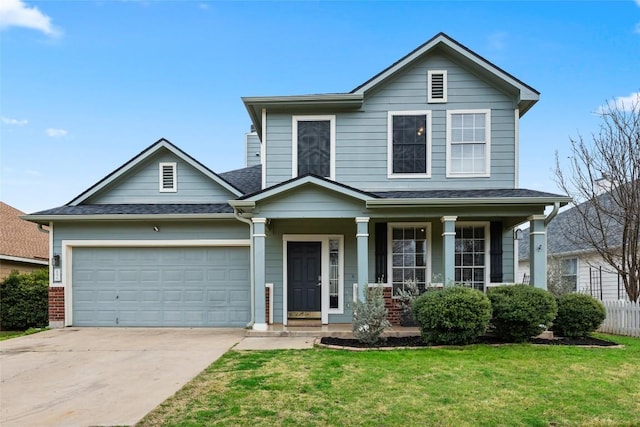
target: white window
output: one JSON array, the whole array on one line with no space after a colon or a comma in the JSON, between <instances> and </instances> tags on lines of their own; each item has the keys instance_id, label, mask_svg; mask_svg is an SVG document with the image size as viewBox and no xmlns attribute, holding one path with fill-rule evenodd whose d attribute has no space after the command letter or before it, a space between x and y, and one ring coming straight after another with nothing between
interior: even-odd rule
<instances>
[{"instance_id":1,"label":"white window","mask_svg":"<svg viewBox=\"0 0 640 427\"><path fill-rule=\"evenodd\" d=\"M388 116L388 177L393 178L405 178L430 177L431 169L431 111L399 111L395 112L389 111Z\"/></svg>"},{"instance_id":2,"label":"white window","mask_svg":"<svg viewBox=\"0 0 640 427\"><path fill-rule=\"evenodd\" d=\"M160 162L159 165L159 192L177 192L177 166L175 162Z\"/></svg>"},{"instance_id":3,"label":"white window","mask_svg":"<svg viewBox=\"0 0 640 427\"><path fill-rule=\"evenodd\" d=\"M490 155L491 115L490 110L449 110L447 114L447 145L446 149L447 163L447 177L490 177Z\"/></svg>"},{"instance_id":4,"label":"white window","mask_svg":"<svg viewBox=\"0 0 640 427\"><path fill-rule=\"evenodd\" d=\"M428 103L447 103L447 70L428 70Z\"/></svg>"},{"instance_id":5,"label":"white window","mask_svg":"<svg viewBox=\"0 0 640 427\"><path fill-rule=\"evenodd\" d=\"M335 116L292 116L292 177L295 177L307 174L312 174L331 179L335 179Z\"/></svg>"},{"instance_id":6,"label":"white window","mask_svg":"<svg viewBox=\"0 0 640 427\"><path fill-rule=\"evenodd\" d=\"M388 270L390 273L390 281L393 288L393 295L396 295L398 289L404 289L404 283L409 280L415 281L422 292L425 288L427 277L430 277L431 264L430 255L430 223L390 223L388 229L388 255Z\"/></svg>"},{"instance_id":7,"label":"white window","mask_svg":"<svg viewBox=\"0 0 640 427\"><path fill-rule=\"evenodd\" d=\"M561 259L560 262L560 266L561 278L563 289L571 289L576 292L577 288L577 258Z\"/></svg>"},{"instance_id":8,"label":"white window","mask_svg":"<svg viewBox=\"0 0 640 427\"><path fill-rule=\"evenodd\" d=\"M458 223L455 228L456 233L455 242L455 275L454 279L456 283L460 283L484 292L489 274L488 262L489 254L488 244L489 240L489 225L485 223L478 224L466 223Z\"/></svg>"}]
</instances>

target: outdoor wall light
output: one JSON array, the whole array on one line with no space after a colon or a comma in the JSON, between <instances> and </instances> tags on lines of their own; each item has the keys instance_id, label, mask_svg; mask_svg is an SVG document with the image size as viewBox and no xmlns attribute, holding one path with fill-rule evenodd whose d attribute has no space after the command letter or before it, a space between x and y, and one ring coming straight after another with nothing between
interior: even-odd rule
<instances>
[{"instance_id":1,"label":"outdoor wall light","mask_svg":"<svg viewBox=\"0 0 640 427\"><path fill-rule=\"evenodd\" d=\"M59 267L60 265L60 256L61 255L57 254L52 257L52 266L55 267Z\"/></svg>"},{"instance_id":2,"label":"outdoor wall light","mask_svg":"<svg viewBox=\"0 0 640 427\"><path fill-rule=\"evenodd\" d=\"M523 237L523 231L520 229L518 228L514 230L514 240L521 240Z\"/></svg>"},{"instance_id":3,"label":"outdoor wall light","mask_svg":"<svg viewBox=\"0 0 640 427\"><path fill-rule=\"evenodd\" d=\"M158 226L154 226L153 229L155 232L159 232L159 228Z\"/></svg>"}]
</instances>

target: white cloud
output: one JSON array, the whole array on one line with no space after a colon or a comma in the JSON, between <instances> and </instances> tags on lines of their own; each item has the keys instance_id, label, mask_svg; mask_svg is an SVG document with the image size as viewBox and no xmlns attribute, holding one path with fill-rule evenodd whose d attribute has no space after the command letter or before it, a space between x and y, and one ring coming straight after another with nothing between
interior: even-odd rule
<instances>
[{"instance_id":1,"label":"white cloud","mask_svg":"<svg viewBox=\"0 0 640 427\"><path fill-rule=\"evenodd\" d=\"M49 128L47 129L46 130L46 134L51 137L56 138L60 138L66 136L68 133L68 131L63 129Z\"/></svg>"},{"instance_id":2,"label":"white cloud","mask_svg":"<svg viewBox=\"0 0 640 427\"><path fill-rule=\"evenodd\" d=\"M628 96L621 96L617 97L612 101L606 104L599 107L598 112L601 112L610 107L615 108L619 110L626 111L630 111L633 104L640 105L640 92L636 92L631 94Z\"/></svg>"},{"instance_id":3,"label":"white cloud","mask_svg":"<svg viewBox=\"0 0 640 427\"><path fill-rule=\"evenodd\" d=\"M24 119L22 120L0 116L0 120L1 124L22 126L28 124L28 120Z\"/></svg>"},{"instance_id":4,"label":"white cloud","mask_svg":"<svg viewBox=\"0 0 640 427\"><path fill-rule=\"evenodd\" d=\"M198 6L199 9L206 10L210 8L210 6L208 4L204 3L199 3ZM639 1L640 1L640 0L637 0Z\"/></svg>"},{"instance_id":5,"label":"white cloud","mask_svg":"<svg viewBox=\"0 0 640 427\"><path fill-rule=\"evenodd\" d=\"M62 33L59 29L52 25L50 17L44 14L36 7L29 7L21 0L2 0L0 3L0 31L12 27L24 27L40 31L49 36L56 37Z\"/></svg>"}]
</instances>

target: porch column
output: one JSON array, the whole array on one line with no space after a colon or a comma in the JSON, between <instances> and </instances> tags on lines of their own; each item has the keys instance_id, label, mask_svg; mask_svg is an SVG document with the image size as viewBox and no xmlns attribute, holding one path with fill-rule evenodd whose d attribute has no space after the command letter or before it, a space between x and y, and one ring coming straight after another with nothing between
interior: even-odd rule
<instances>
[{"instance_id":1,"label":"porch column","mask_svg":"<svg viewBox=\"0 0 640 427\"><path fill-rule=\"evenodd\" d=\"M265 250L266 228L266 218L252 218L253 226L253 252L254 260L253 264L254 272L254 304L253 311L254 321L253 330L267 330L267 325L265 315L266 302L265 299L265 285L266 281L265 268Z\"/></svg>"},{"instance_id":2,"label":"porch column","mask_svg":"<svg viewBox=\"0 0 640 427\"><path fill-rule=\"evenodd\" d=\"M369 236L368 229L369 217L356 217L355 219L357 226L357 232L356 236L357 240L357 264L358 270L357 274L358 278L358 298L360 301L364 301L365 289L368 285L368 242Z\"/></svg>"},{"instance_id":3,"label":"porch column","mask_svg":"<svg viewBox=\"0 0 640 427\"><path fill-rule=\"evenodd\" d=\"M455 223L457 219L457 216L443 216L441 219L443 226L442 240L443 244L442 248L443 252L442 258L443 260L443 284L445 287L454 282L455 278L455 238L456 234L455 229Z\"/></svg>"},{"instance_id":4,"label":"porch column","mask_svg":"<svg viewBox=\"0 0 640 427\"><path fill-rule=\"evenodd\" d=\"M547 289L547 247L546 236L545 215L534 215L529 217L530 225L530 283L537 288Z\"/></svg>"}]
</instances>

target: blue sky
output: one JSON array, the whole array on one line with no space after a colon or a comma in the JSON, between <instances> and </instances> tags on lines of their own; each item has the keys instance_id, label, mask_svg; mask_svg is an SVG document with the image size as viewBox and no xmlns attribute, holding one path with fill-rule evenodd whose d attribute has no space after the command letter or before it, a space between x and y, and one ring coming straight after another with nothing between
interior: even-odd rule
<instances>
[{"instance_id":1,"label":"blue sky","mask_svg":"<svg viewBox=\"0 0 640 427\"><path fill-rule=\"evenodd\" d=\"M93 1L42 1L0 0L0 121L1 167L0 200L28 213L63 205L161 137L165 137L218 173L244 166L244 134L251 124L240 97L247 96L348 92L441 31L540 91L542 99L520 120L521 163L520 187L559 193L553 180L554 152L558 150L562 159L569 155L569 137L594 132L599 122L595 113L604 102L640 93L640 0L593 2L425 2L317 2Z\"/></svg>"}]
</instances>

